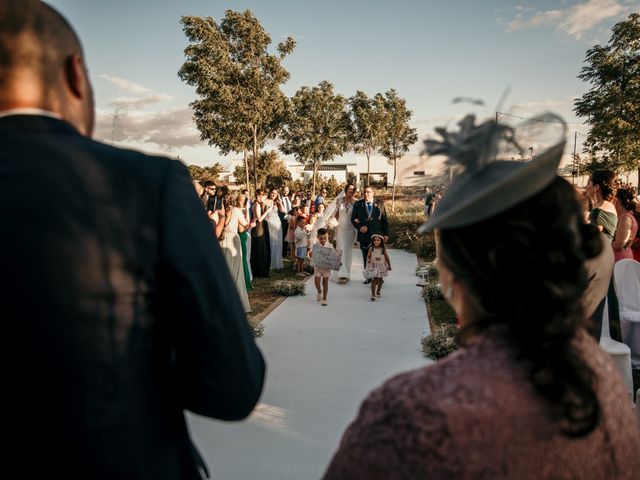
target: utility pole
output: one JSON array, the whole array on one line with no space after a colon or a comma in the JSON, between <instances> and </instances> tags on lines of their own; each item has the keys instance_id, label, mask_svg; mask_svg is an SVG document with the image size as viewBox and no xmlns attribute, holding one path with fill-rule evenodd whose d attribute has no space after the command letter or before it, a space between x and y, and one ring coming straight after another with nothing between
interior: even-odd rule
<instances>
[{"instance_id":1,"label":"utility pole","mask_svg":"<svg viewBox=\"0 0 640 480\"><path fill-rule=\"evenodd\" d=\"M571 183L575 184L576 180L576 178L579 174L579 164L578 159L576 155L577 139L577 137L578 131L574 132L574 138L573 159L573 163L574 161L576 167L575 170L575 174L573 177L573 182ZM572 173L574 171L573 167L572 169Z\"/></svg>"}]
</instances>

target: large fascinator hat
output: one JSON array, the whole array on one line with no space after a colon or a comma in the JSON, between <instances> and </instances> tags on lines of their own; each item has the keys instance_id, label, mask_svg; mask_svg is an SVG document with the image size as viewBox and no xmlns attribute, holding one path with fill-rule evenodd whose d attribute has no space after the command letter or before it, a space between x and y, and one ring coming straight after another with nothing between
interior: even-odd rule
<instances>
[{"instance_id":1,"label":"large fascinator hat","mask_svg":"<svg viewBox=\"0 0 640 480\"><path fill-rule=\"evenodd\" d=\"M555 177L565 145L566 124L557 115L548 113L526 121L516 128L500 124L492 119L476 126L474 115L469 115L459 122L459 130L450 132L443 128L435 128L442 141L426 139L424 153L428 155L447 155L447 164L456 170L458 174L438 204L433 215L418 229L419 233L442 229L453 229L475 224L501 213L531 197L550 185ZM519 145L529 145L523 141L552 146L542 147L541 153L526 161L522 160L523 149Z\"/></svg>"}]
</instances>

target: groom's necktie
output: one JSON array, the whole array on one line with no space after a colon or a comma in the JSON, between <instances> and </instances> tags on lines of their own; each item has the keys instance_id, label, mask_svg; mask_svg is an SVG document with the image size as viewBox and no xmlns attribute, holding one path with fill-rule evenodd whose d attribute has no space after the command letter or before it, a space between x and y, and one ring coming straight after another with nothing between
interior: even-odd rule
<instances>
[{"instance_id":1,"label":"groom's necktie","mask_svg":"<svg viewBox=\"0 0 640 480\"><path fill-rule=\"evenodd\" d=\"M372 206L373 208L372 202L367 202L367 208L368 216L371 216L372 212Z\"/></svg>"}]
</instances>

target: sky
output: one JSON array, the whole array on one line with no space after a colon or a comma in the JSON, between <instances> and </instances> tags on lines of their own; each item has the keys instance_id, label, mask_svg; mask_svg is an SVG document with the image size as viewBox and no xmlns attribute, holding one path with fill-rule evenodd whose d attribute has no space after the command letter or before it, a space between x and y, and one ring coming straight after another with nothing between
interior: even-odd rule
<instances>
[{"instance_id":1,"label":"sky","mask_svg":"<svg viewBox=\"0 0 640 480\"><path fill-rule=\"evenodd\" d=\"M412 125L417 128L420 139L410 153L419 153L423 140L437 126L453 126L461 116L473 110L479 117L512 118L502 113L526 118L550 109L566 119L571 140L578 131L578 146L589 129L572 112L573 101L587 91L590 86L577 78L589 47L608 42L612 26L640 8L639 0L520 0L460 0L448 2L428 0L396 0L392 2L315 0L248 1L188 0L47 0L68 19L81 37L95 92L97 116L96 139L121 146L182 159L185 163L202 165L225 164L238 156L220 157L217 148L201 141L193 123L189 103L196 99L195 89L183 83L176 74L185 60L183 52L188 43L179 22L182 15L209 16L221 21L227 9L238 11L251 10L271 37L274 45L292 35L298 45L284 63L291 76L282 89L291 97L301 86L313 86L324 80L332 82L337 92L349 98L359 89L371 96L395 88L413 112ZM485 107L452 102L455 97L481 99Z\"/></svg>"}]
</instances>

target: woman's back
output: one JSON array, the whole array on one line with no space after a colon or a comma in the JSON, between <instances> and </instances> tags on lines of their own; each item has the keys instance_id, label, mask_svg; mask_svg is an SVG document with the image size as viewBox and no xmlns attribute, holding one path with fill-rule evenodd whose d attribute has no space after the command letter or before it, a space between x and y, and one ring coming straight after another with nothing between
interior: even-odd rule
<instances>
[{"instance_id":1,"label":"woman's back","mask_svg":"<svg viewBox=\"0 0 640 480\"><path fill-rule=\"evenodd\" d=\"M581 332L576 339L577 349L595 373L597 394L602 415L596 428L584 437L574 438L562 435L558 426L552 422L547 402L538 395L528 380L526 366L514 360L507 341L495 334L495 329L483 334L472 344L434 365L394 377L373 393L363 405L357 421L350 426L325 478L330 479L513 479L640 479L640 433L634 421L630 402L609 359L585 333Z\"/></svg>"}]
</instances>

